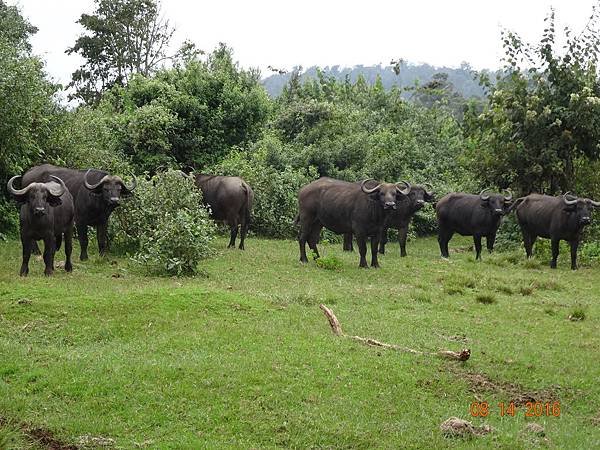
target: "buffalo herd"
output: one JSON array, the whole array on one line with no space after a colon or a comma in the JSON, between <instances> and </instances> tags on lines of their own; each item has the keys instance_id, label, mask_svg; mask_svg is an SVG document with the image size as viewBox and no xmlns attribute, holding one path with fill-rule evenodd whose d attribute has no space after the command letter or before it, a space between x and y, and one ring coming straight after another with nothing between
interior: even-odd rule
<instances>
[{"instance_id":1,"label":"buffalo herd","mask_svg":"<svg viewBox=\"0 0 600 450\"><path fill-rule=\"evenodd\" d=\"M307 263L306 243L318 258L318 244L323 228L344 236L344 250L352 251L353 237L357 243L360 257L359 267L368 267L366 256L368 239L371 247L371 267L379 267L378 253L384 254L388 228L397 229L401 256L406 256L406 239L411 218L427 203L434 204L438 225L438 240L442 258L449 258L448 244L454 233L473 237L476 259L481 259L481 238L485 237L488 250L492 251L502 217L514 211L522 232L527 258L531 257L533 245L537 237L550 238L552 250L551 268L556 268L560 240L568 241L571 249L571 269L577 269L577 251L584 227L591 222L592 208L600 207L600 203L568 193L558 196L531 194L514 200L511 192L492 194L486 189L479 194L449 193L436 202L431 184L418 185L407 182L389 183L368 179L355 183L322 177L301 188L298 194L298 212L295 222L299 229L298 238L301 263ZM72 269L71 259L73 232L76 228L81 250L80 260L88 259L88 226L95 227L100 256L109 252L108 225L110 215L123 199L132 195L136 186L135 176L129 186L121 177L96 169L78 170L44 164L29 169L23 176L14 176L7 182L7 189L20 208L20 232L23 252L20 276L27 276L31 252L38 252L37 241L44 240L45 276L53 273L54 257L64 238L66 259L64 267L69 273ZM224 222L230 229L229 247L234 247L239 232L240 237L239 248L243 250L250 222L254 195L252 188L240 177L197 174L189 176L200 191L213 219ZM18 179L20 187L15 186Z\"/></svg>"}]
</instances>

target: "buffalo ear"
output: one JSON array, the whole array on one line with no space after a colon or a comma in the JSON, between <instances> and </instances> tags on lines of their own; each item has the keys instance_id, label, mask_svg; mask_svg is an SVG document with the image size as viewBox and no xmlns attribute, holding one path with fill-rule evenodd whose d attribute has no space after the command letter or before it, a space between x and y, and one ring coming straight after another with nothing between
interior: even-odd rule
<instances>
[{"instance_id":1,"label":"buffalo ear","mask_svg":"<svg viewBox=\"0 0 600 450\"><path fill-rule=\"evenodd\" d=\"M62 199L59 197L53 195L49 195L47 199L49 205L53 207L54 207L58 206L62 204Z\"/></svg>"},{"instance_id":2,"label":"buffalo ear","mask_svg":"<svg viewBox=\"0 0 600 450\"><path fill-rule=\"evenodd\" d=\"M567 212L574 212L576 209L576 205L564 205L563 208L564 211Z\"/></svg>"},{"instance_id":3,"label":"buffalo ear","mask_svg":"<svg viewBox=\"0 0 600 450\"><path fill-rule=\"evenodd\" d=\"M432 194L425 193L425 201L430 202L435 202L435 196L436 195Z\"/></svg>"}]
</instances>

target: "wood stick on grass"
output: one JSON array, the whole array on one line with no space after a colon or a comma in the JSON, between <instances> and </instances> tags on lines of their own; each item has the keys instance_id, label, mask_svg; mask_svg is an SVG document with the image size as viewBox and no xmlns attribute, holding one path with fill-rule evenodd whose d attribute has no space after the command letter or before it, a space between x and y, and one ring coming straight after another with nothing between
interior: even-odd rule
<instances>
[{"instance_id":1,"label":"wood stick on grass","mask_svg":"<svg viewBox=\"0 0 600 450\"><path fill-rule=\"evenodd\" d=\"M450 350L443 350L436 352L426 352L413 349L392 344L384 343L371 338L364 338L364 337L348 335L343 332L341 325L339 321L331 309L323 304L320 304L320 308L327 318L333 333L337 336L346 337L369 346L389 349L420 355L433 355L453 360L464 361L468 360L470 357L470 349L464 349L459 352L455 352Z\"/></svg>"}]
</instances>

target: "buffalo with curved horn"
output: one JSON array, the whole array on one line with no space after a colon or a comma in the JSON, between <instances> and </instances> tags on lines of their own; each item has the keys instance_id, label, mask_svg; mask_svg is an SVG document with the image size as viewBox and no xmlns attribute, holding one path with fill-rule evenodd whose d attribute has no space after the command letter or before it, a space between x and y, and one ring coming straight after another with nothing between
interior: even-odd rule
<instances>
[{"instance_id":1,"label":"buffalo with curved horn","mask_svg":"<svg viewBox=\"0 0 600 450\"><path fill-rule=\"evenodd\" d=\"M559 251L559 240L566 240L571 246L571 269L577 269L577 251L581 238L582 232L585 226L591 223L591 215L593 208L600 208L600 203L587 198L575 197L568 192L559 196L552 196L533 194L517 199L514 207L519 225L522 232L527 258L533 257L533 246L538 236L551 239L552 257L550 264L550 268L556 268Z\"/></svg>"},{"instance_id":2,"label":"buffalo with curved horn","mask_svg":"<svg viewBox=\"0 0 600 450\"><path fill-rule=\"evenodd\" d=\"M29 271L28 265L34 241L43 239L45 246L44 251L45 275L49 277L53 272L54 254L60 247L63 236L65 241L65 252L66 256L65 269L69 273L72 269L71 257L74 214L73 199L63 180L55 176L50 176L51 181L44 183L31 183L21 189L16 189L13 184L21 176L13 176L7 183L7 190L20 206L20 231L23 253L20 275L25 277Z\"/></svg>"},{"instance_id":3,"label":"buffalo with curved horn","mask_svg":"<svg viewBox=\"0 0 600 450\"><path fill-rule=\"evenodd\" d=\"M307 242L312 250L319 256L317 245L322 227L340 234L355 234L358 245L360 256L359 267L368 267L366 259L367 248L366 243L367 238L371 238L371 267L379 267L377 256L380 238L386 217L397 208L398 202L404 199L409 193L411 189L410 184L403 182L394 184L374 182L369 179L363 181L359 184L323 177L303 187L298 193L299 211L296 221L300 226L298 241L300 249L300 261L304 263L308 262L305 246ZM406 185L403 190L398 184Z\"/></svg>"},{"instance_id":4,"label":"buffalo with curved horn","mask_svg":"<svg viewBox=\"0 0 600 450\"><path fill-rule=\"evenodd\" d=\"M407 196L397 202L397 207L387 215L383 228L379 248L379 253L384 254L387 241L387 232L390 227L398 230L398 239L400 247L400 252L402 257L406 257L406 244L409 225L414 215L425 206L426 202L434 202L433 186L429 183L424 183L423 185L415 184L410 184L411 188ZM344 251L352 251L352 234L347 232L344 236L344 242L343 247ZM407 181L402 181L407 185L410 185Z\"/></svg>"},{"instance_id":5,"label":"buffalo with curved horn","mask_svg":"<svg viewBox=\"0 0 600 450\"><path fill-rule=\"evenodd\" d=\"M76 227L81 248L80 260L88 260L88 227L92 226L96 228L100 256L104 255L109 251L108 230L108 224L109 218L114 209L118 207L123 197L131 196L136 186L135 176L131 185L126 185L122 178L97 169L77 170L44 164L28 170L23 177L23 184L27 185L34 182L48 182L51 176L57 176L62 179L73 196L74 202Z\"/></svg>"},{"instance_id":6,"label":"buffalo with curved horn","mask_svg":"<svg viewBox=\"0 0 600 450\"><path fill-rule=\"evenodd\" d=\"M449 258L448 243L455 232L465 236L473 236L477 260L481 258L481 238L485 236L488 250L493 251L496 234L503 216L510 211L513 194L507 189L508 195L496 194L486 194L491 188L486 188L477 195L462 193L450 193L443 197L436 205L436 213L439 227L438 234L438 240L442 257Z\"/></svg>"}]
</instances>

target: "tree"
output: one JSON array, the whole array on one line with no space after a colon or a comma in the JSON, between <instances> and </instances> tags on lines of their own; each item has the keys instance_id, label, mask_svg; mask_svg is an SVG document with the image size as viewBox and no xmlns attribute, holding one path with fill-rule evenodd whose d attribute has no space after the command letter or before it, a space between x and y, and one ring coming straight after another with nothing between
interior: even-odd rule
<instances>
[{"instance_id":1,"label":"tree","mask_svg":"<svg viewBox=\"0 0 600 450\"><path fill-rule=\"evenodd\" d=\"M96 8L93 14L82 14L78 22L87 32L78 38L73 47L66 50L67 54L78 53L86 60L83 66L72 74L72 80L69 86L75 88L75 92L69 98L79 98L89 104L96 104L103 92L115 85L124 86L133 74L149 75L160 67L163 62L171 57L167 56L168 46L175 29L161 16L159 3L155 0L96 0Z\"/></svg>"},{"instance_id":2,"label":"tree","mask_svg":"<svg viewBox=\"0 0 600 450\"><path fill-rule=\"evenodd\" d=\"M538 45L525 43L516 33L505 31L502 36L505 54L505 68L495 86L487 83L489 90L489 107L482 115L472 115L467 121L470 132L474 167L486 183L504 187L512 185L524 194L535 191L553 194L572 189L577 183L577 167L598 159L600 155L600 82L597 71L600 43L599 12L595 7L587 25L579 35L573 35L569 28L565 28L566 46L559 48L555 31L554 11L545 19L546 27Z\"/></svg>"},{"instance_id":3,"label":"tree","mask_svg":"<svg viewBox=\"0 0 600 450\"><path fill-rule=\"evenodd\" d=\"M58 88L46 80L42 62L30 54L31 48L28 39L38 30L25 20L15 6L7 6L4 1L0 0L0 118L0 181L0 235L14 229L16 222L16 208L7 201L8 197L5 188L6 181L10 176L21 173L28 167L42 158L51 129L50 125L55 108L52 97Z\"/></svg>"}]
</instances>

